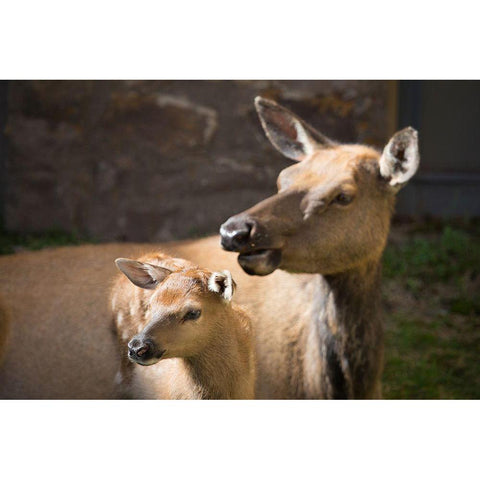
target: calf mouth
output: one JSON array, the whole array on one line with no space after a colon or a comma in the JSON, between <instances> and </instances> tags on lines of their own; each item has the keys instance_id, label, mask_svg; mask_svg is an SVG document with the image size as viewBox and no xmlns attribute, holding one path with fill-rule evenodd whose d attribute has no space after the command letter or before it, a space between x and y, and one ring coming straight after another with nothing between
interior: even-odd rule
<instances>
[{"instance_id":1,"label":"calf mouth","mask_svg":"<svg viewBox=\"0 0 480 480\"><path fill-rule=\"evenodd\" d=\"M258 249L240 253L238 257L238 262L242 268L247 274L252 275L263 276L268 275L277 269L281 262L281 250L277 249Z\"/></svg>"},{"instance_id":2,"label":"calf mouth","mask_svg":"<svg viewBox=\"0 0 480 480\"><path fill-rule=\"evenodd\" d=\"M150 366L158 362L159 360L160 359L154 358L153 358L146 360L142 360L135 358L133 358L129 356L129 360L133 363L135 363L142 366Z\"/></svg>"}]
</instances>

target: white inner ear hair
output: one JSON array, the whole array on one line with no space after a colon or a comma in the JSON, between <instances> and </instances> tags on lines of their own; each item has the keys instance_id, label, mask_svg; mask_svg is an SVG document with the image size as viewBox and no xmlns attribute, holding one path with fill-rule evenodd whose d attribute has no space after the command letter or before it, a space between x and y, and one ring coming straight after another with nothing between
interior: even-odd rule
<instances>
[{"instance_id":1,"label":"white inner ear hair","mask_svg":"<svg viewBox=\"0 0 480 480\"><path fill-rule=\"evenodd\" d=\"M312 142L307 133L301 124L298 120L294 119L293 121L297 136L297 141L302 144L305 155L308 156L313 153L313 147Z\"/></svg>"},{"instance_id":2,"label":"white inner ear hair","mask_svg":"<svg viewBox=\"0 0 480 480\"><path fill-rule=\"evenodd\" d=\"M379 163L380 165L380 172L383 177L389 180L389 184L393 187L399 188L409 180L416 172L418 168L420 157L417 139L418 135L417 132L413 131L404 152L402 159L397 158L392 152L396 141L397 141L395 137L391 139L385 148Z\"/></svg>"},{"instance_id":3,"label":"white inner ear hair","mask_svg":"<svg viewBox=\"0 0 480 480\"><path fill-rule=\"evenodd\" d=\"M211 275L208 282L208 286L209 290L222 295L225 300L230 301L233 295L234 291L234 285L232 277L228 270L225 270L221 272L216 272Z\"/></svg>"},{"instance_id":4,"label":"white inner ear hair","mask_svg":"<svg viewBox=\"0 0 480 480\"><path fill-rule=\"evenodd\" d=\"M389 184L393 187L400 186L409 180L417 170L419 162L419 153L415 146L416 145L409 145L405 151L405 157L401 162L389 151L384 153L384 161L380 163L380 173L386 178L390 178ZM400 162L400 168L398 165Z\"/></svg>"}]
</instances>

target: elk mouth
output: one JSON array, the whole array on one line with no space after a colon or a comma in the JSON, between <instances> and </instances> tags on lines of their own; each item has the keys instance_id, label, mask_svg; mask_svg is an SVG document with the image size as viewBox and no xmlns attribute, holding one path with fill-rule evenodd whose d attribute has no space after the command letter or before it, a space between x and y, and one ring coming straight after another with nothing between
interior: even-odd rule
<instances>
[{"instance_id":1,"label":"elk mouth","mask_svg":"<svg viewBox=\"0 0 480 480\"><path fill-rule=\"evenodd\" d=\"M142 366L149 366L153 365L159 361L159 359L155 358L151 358L147 360L142 360L135 358L129 357L129 360L133 363L135 363Z\"/></svg>"},{"instance_id":2,"label":"elk mouth","mask_svg":"<svg viewBox=\"0 0 480 480\"><path fill-rule=\"evenodd\" d=\"M163 357L166 352L166 349L163 349L156 353L155 358L159 360Z\"/></svg>"},{"instance_id":3,"label":"elk mouth","mask_svg":"<svg viewBox=\"0 0 480 480\"><path fill-rule=\"evenodd\" d=\"M262 276L268 275L277 269L281 261L281 251L278 249L260 249L256 250L243 252L238 256L238 261L243 270L248 274Z\"/></svg>"}]
</instances>

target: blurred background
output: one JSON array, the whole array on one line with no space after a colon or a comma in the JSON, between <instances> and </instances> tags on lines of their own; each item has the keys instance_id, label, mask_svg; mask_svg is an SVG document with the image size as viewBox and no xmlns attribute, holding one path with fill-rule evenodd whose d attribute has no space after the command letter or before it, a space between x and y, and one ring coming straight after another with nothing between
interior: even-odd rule
<instances>
[{"instance_id":1,"label":"blurred background","mask_svg":"<svg viewBox=\"0 0 480 480\"><path fill-rule=\"evenodd\" d=\"M60 245L109 241L163 241L215 234L223 220L274 193L276 176L290 162L274 150L264 135L252 104L256 94L271 98L289 108L325 134L341 142L359 142L382 148L395 131L411 124L420 134L421 164L418 173L400 193L389 244L384 259L384 301L387 331L384 394L386 398L480 398L480 219L480 165L478 149L480 118L480 81L264 81L0 81L0 253L5 254Z\"/></svg>"}]
</instances>

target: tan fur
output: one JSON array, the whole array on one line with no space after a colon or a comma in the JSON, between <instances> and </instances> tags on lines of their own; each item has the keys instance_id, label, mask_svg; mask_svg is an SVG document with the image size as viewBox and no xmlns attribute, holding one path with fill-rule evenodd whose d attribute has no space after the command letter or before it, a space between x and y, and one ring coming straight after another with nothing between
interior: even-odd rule
<instances>
[{"instance_id":1,"label":"tan fur","mask_svg":"<svg viewBox=\"0 0 480 480\"><path fill-rule=\"evenodd\" d=\"M121 315L123 321L116 325L121 361L118 389L120 396L131 398L174 399L254 399L255 366L252 334L250 320L244 309L224 299L221 294L210 291L208 284L213 272L199 268L192 263L156 252L140 257L138 261L166 268L173 271L154 289L143 289L135 286L121 273L117 278L111 291L111 299L115 298L115 306L112 310L114 322ZM144 366L132 363L127 357L127 344L134 336L150 329L150 338L167 350L161 360L152 365ZM194 321L181 321L181 311L187 306L192 304L201 309L202 316Z\"/></svg>"},{"instance_id":2,"label":"tan fur","mask_svg":"<svg viewBox=\"0 0 480 480\"><path fill-rule=\"evenodd\" d=\"M115 398L114 379L117 372L119 359L117 342L114 335L108 299L111 280L115 273L114 260L121 256L137 259L147 250L160 250L173 256L187 258L196 264L203 263L211 272L228 268L237 282L236 304L244 305L251 311L257 357L257 397L288 398L290 369L284 368L290 357L289 344L308 317L308 305L311 301L309 285L310 275L290 275L280 270L265 278L250 277L244 274L233 255L220 249L218 236L193 241L174 242L166 244L111 244L56 248L37 252L27 252L0 257L0 290L12 312L12 324L5 361L0 368L0 398ZM284 292L296 292L291 297Z\"/></svg>"},{"instance_id":3,"label":"tan fur","mask_svg":"<svg viewBox=\"0 0 480 480\"><path fill-rule=\"evenodd\" d=\"M142 251L159 249L169 255L185 258L212 271L228 268L238 283L237 302L251 311L256 355L256 398L336 398L334 377L325 377L328 353L322 348L326 334L335 339L341 359L337 363L348 383L343 392L347 397L361 398L379 396L383 350L379 304L380 258L386 242L395 197L379 176L379 152L361 145L337 145L330 141L327 147L304 148L302 161L284 170L279 177L280 192L244 212L260 221L267 232L258 242L269 242L264 248L279 248L282 252L280 267L266 277L247 276L238 265L235 255L220 250L218 237L159 245L117 244L60 248L33 253L23 253L0 258L0 291L12 313L12 330L5 362L0 368L0 398L110 398L114 395L113 380L118 369L118 349L112 330L108 290L114 271L113 261L121 255L136 259ZM355 201L345 206L328 203L342 188L355 196ZM125 318L138 312L137 303L131 310L120 306L121 298L115 296L116 309L121 309ZM322 136L307 127L301 141L310 134L321 140ZM174 359L160 362L165 368L173 368ZM376 321L365 324L364 320L370 318ZM293 146L291 158L298 154ZM121 345L127 339L121 335Z\"/></svg>"},{"instance_id":4,"label":"tan fur","mask_svg":"<svg viewBox=\"0 0 480 480\"><path fill-rule=\"evenodd\" d=\"M261 202L244 213L259 222L265 231L269 232L269 248L282 249L282 268L291 272L302 272L330 274L362 266L370 261L378 261L386 244L395 197L384 189L377 186L376 172L378 168L379 153L373 149L360 145L348 145L319 150L308 158L287 168L280 174L278 182L279 193ZM341 191L356 197L355 201L346 206L328 205ZM305 255L305 246L310 246L311 256ZM313 205L309 216L305 219L305 211Z\"/></svg>"}]
</instances>

